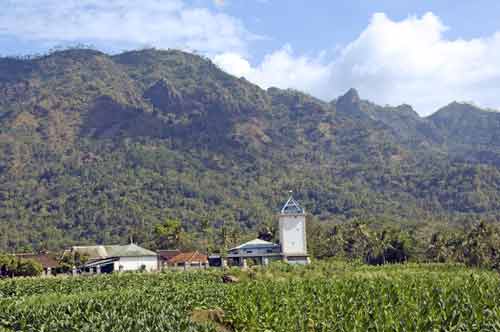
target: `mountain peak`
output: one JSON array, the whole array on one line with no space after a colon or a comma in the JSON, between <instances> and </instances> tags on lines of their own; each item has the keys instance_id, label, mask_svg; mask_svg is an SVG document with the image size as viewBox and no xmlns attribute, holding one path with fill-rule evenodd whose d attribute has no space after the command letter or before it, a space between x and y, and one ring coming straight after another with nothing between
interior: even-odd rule
<instances>
[{"instance_id":1,"label":"mountain peak","mask_svg":"<svg viewBox=\"0 0 500 332\"><path fill-rule=\"evenodd\" d=\"M358 104L360 101L360 99L358 91L354 88L350 88L344 95L339 98L338 102L345 103L354 104Z\"/></svg>"},{"instance_id":2,"label":"mountain peak","mask_svg":"<svg viewBox=\"0 0 500 332\"><path fill-rule=\"evenodd\" d=\"M466 103L454 101L449 104L443 107L436 112L430 116L430 118L453 117L455 117L460 114L460 115L464 115L468 114L472 115L479 112L480 114L481 109L474 105Z\"/></svg>"},{"instance_id":3,"label":"mountain peak","mask_svg":"<svg viewBox=\"0 0 500 332\"><path fill-rule=\"evenodd\" d=\"M358 93L356 89L352 88L346 92L343 96L339 97L336 103L336 107L337 111L341 113L351 114L357 114L361 112L360 101L361 101Z\"/></svg>"}]
</instances>

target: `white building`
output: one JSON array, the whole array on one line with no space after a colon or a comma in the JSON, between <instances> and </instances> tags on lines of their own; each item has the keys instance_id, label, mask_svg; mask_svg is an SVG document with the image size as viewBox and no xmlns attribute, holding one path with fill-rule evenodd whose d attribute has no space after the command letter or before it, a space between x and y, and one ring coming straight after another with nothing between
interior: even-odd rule
<instances>
[{"instance_id":1,"label":"white building","mask_svg":"<svg viewBox=\"0 0 500 332\"><path fill-rule=\"evenodd\" d=\"M280 244L276 244L258 239L253 240L236 247L229 250L227 257L230 264L235 265L246 266L249 260L253 261L256 264L261 264L266 265L273 260L282 260L294 264L309 264L309 257L307 253L306 230L306 213L291 196L280 211L279 218L279 228Z\"/></svg>"},{"instance_id":2,"label":"white building","mask_svg":"<svg viewBox=\"0 0 500 332\"><path fill-rule=\"evenodd\" d=\"M291 263L306 264L310 261L307 252L306 227L306 214L304 209L291 197L289 199L283 207L279 216L279 229L280 235L281 253L284 260Z\"/></svg>"},{"instance_id":3,"label":"white building","mask_svg":"<svg viewBox=\"0 0 500 332\"><path fill-rule=\"evenodd\" d=\"M108 245L86 246L73 246L70 253L86 261L78 268L82 271L101 273L111 273L117 271L155 271L159 269L159 262L157 253L143 248L133 243L126 245Z\"/></svg>"},{"instance_id":4,"label":"white building","mask_svg":"<svg viewBox=\"0 0 500 332\"><path fill-rule=\"evenodd\" d=\"M250 260L256 264L263 265L267 265L270 261L274 260L278 260L282 259L281 251L281 247L277 244L259 239L254 239L254 240L247 242L229 250L227 257L230 265L234 265L245 266L248 262Z\"/></svg>"}]
</instances>

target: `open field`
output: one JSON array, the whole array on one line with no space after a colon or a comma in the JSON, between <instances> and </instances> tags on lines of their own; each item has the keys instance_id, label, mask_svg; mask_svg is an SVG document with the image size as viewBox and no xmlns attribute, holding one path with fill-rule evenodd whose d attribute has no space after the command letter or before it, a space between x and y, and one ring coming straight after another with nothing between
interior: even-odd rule
<instances>
[{"instance_id":1,"label":"open field","mask_svg":"<svg viewBox=\"0 0 500 332\"><path fill-rule=\"evenodd\" d=\"M83 278L17 279L0 281L0 331L265 331L500 331L500 282L496 273L448 265L396 265L376 267L349 265L341 263L317 263L307 267L292 267L280 264L265 269L253 269L248 271L230 270L240 279L240 283L226 284L221 283L222 271L170 272L158 274L124 274Z\"/></svg>"}]
</instances>

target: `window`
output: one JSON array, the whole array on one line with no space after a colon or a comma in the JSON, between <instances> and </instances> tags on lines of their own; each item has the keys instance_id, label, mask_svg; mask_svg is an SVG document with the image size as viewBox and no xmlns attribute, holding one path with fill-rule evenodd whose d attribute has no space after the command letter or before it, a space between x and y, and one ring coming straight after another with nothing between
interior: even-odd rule
<instances>
[{"instance_id":1,"label":"window","mask_svg":"<svg viewBox=\"0 0 500 332\"><path fill-rule=\"evenodd\" d=\"M249 254L253 253L253 251L251 250L247 250L246 253Z\"/></svg>"}]
</instances>

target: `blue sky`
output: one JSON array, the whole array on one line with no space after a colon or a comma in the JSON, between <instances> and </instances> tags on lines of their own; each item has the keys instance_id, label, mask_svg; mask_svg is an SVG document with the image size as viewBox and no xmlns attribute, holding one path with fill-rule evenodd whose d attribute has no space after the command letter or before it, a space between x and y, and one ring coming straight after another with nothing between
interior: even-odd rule
<instances>
[{"instance_id":1,"label":"blue sky","mask_svg":"<svg viewBox=\"0 0 500 332\"><path fill-rule=\"evenodd\" d=\"M54 46L81 43L92 44L104 51L116 53L124 50L150 46L161 48L179 48L199 52L208 56L223 69L237 76L243 76L264 88L274 86L299 89L325 100L333 99L351 87L358 88L362 97L383 104L411 104L421 115L426 115L454 100L472 102L484 107L500 109L500 98L497 89L500 83L500 1L432 0L407 1L395 0L308 0L144 0L140 1L116 0L0 0L0 55L43 53Z\"/></svg>"},{"instance_id":2,"label":"blue sky","mask_svg":"<svg viewBox=\"0 0 500 332\"><path fill-rule=\"evenodd\" d=\"M352 0L345 1L331 0L274 0L260 1L234 0L228 2L222 9L233 16L241 18L250 31L260 34L269 36L271 40L259 44L255 52L257 56L261 56L269 49L277 48L288 42L300 53L317 52L340 45L344 45L355 39L365 29L374 13L380 12L385 13L393 20L402 20L412 15L421 16L428 12L433 12L451 29L444 34L449 38L474 38L490 35L500 30L500 1L480 0ZM198 1L198 3L210 3L210 1Z\"/></svg>"}]
</instances>

